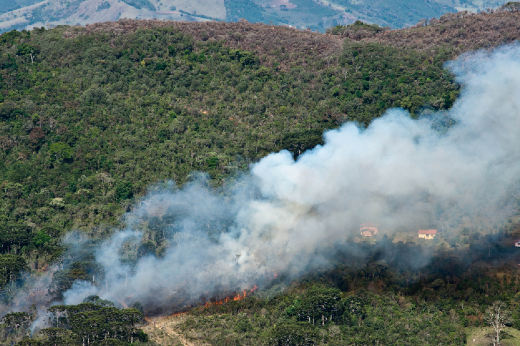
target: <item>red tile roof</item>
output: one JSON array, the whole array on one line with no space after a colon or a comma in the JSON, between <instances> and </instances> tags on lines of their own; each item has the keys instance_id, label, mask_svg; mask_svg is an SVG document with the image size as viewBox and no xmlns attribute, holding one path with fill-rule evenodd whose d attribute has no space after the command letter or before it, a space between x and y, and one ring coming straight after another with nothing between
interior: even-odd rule
<instances>
[{"instance_id":1,"label":"red tile roof","mask_svg":"<svg viewBox=\"0 0 520 346\"><path fill-rule=\"evenodd\" d=\"M429 229L431 230L420 230L419 229L418 234L423 234L436 235L437 231L438 230Z\"/></svg>"}]
</instances>

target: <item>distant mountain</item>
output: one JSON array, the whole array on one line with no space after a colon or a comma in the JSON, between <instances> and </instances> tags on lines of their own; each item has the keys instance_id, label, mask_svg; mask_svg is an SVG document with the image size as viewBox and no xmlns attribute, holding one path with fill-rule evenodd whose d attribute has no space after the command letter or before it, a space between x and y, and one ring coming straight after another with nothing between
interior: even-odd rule
<instances>
[{"instance_id":1,"label":"distant mountain","mask_svg":"<svg viewBox=\"0 0 520 346\"><path fill-rule=\"evenodd\" d=\"M2 0L0 3L0 14L1 14L19 9L28 6L32 5L38 2L37 0Z\"/></svg>"},{"instance_id":2,"label":"distant mountain","mask_svg":"<svg viewBox=\"0 0 520 346\"><path fill-rule=\"evenodd\" d=\"M118 20L119 18L160 19L191 21L217 20L236 21L243 18L251 22L260 22L294 26L323 32L331 26L353 23L357 20L395 28L399 28L412 25L424 18L438 17L445 13L465 10L476 12L505 4L506 0L336 0L329 1L325 0L43 0L1 0L0 5L0 32L50 25L83 25L91 23Z\"/></svg>"},{"instance_id":3,"label":"distant mountain","mask_svg":"<svg viewBox=\"0 0 520 346\"><path fill-rule=\"evenodd\" d=\"M51 25L83 25L96 22L113 21L123 18L146 19L164 19L190 21L198 21L211 19L226 20L226 8L223 0L96 0L46 0L38 2L31 0L7 0L13 2L10 8L5 4L0 5L0 32L5 31ZM2 9L11 9L18 7L18 9L7 11Z\"/></svg>"}]
</instances>

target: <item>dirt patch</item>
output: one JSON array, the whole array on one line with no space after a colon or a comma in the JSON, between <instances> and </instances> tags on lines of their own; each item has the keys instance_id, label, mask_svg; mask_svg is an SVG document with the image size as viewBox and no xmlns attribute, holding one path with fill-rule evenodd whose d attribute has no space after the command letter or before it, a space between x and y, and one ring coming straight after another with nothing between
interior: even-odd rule
<instances>
[{"instance_id":1,"label":"dirt patch","mask_svg":"<svg viewBox=\"0 0 520 346\"><path fill-rule=\"evenodd\" d=\"M156 342L160 345L185 346L206 346L207 344L197 341L188 340L182 333L178 326L188 318L186 314L177 314L177 315L161 317L147 318L149 325L141 329L149 335L150 339Z\"/></svg>"}]
</instances>

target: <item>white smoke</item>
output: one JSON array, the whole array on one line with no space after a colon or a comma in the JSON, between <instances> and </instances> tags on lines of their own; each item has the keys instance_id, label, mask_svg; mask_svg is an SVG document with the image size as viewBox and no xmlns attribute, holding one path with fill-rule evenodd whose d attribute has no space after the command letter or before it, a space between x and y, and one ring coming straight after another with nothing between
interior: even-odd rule
<instances>
[{"instance_id":1,"label":"white smoke","mask_svg":"<svg viewBox=\"0 0 520 346\"><path fill-rule=\"evenodd\" d=\"M65 294L67 302L78 302L88 295L97 294L103 298L123 301L130 305L134 300L153 307L168 304L189 304L201 298L237 289L248 288L280 271L290 275L297 275L323 264L329 259L331 245L345 241L351 229L362 222L378 222L389 231L402 227L438 227L441 232L449 229L448 224L465 216L478 215L489 218L507 217L520 175L520 46L498 48L495 52L479 52L463 56L448 65L463 85L460 97L451 110L414 121L403 109L392 109L365 129L352 122L324 134L325 144L304 153L295 161L288 151L271 154L252 166L249 174L232 187L214 192L199 180L177 191L150 194L138 209L126 217L128 229L117 233L100 248L96 255L97 261L104 266L106 277L104 282L78 284ZM120 260L125 256L137 258L130 248L143 239L139 222L144 215L170 217L169 225L174 231L161 258L151 255L140 258L135 265ZM433 129L434 118L453 118L457 123L443 133Z\"/></svg>"}]
</instances>

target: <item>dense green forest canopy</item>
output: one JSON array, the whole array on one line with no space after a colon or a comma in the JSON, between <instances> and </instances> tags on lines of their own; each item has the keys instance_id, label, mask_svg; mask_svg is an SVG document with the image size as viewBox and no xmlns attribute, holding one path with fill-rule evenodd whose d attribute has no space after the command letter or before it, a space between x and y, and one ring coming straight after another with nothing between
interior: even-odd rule
<instances>
[{"instance_id":1,"label":"dense green forest canopy","mask_svg":"<svg viewBox=\"0 0 520 346\"><path fill-rule=\"evenodd\" d=\"M435 25L396 32L357 24L347 28L340 27L328 35L260 24L238 23L181 23L150 21L120 21L81 28L62 26L51 30L13 31L0 36L0 196L1 285L6 303L13 297L25 271L42 272L67 250L61 241L63 235L75 228L90 237L93 248L120 223L120 217L147 192L150 185L173 179L179 186L193 178L192 172L203 171L209 175L214 186L227 184L250 164L272 152L287 149L297 158L304 151L322 143L322 132L351 120L364 127L391 107L405 107L416 118L422 111L446 109L457 99L459 87L443 63L475 45L469 38L464 45L439 44L428 50L402 39L442 29ZM322 333L316 324L319 312L313 311L312 297L322 295L320 288L311 288L307 298L285 295L292 303L276 311L286 317L272 332L278 344L302 338L315 344ZM85 252L68 257L65 267L53 276L52 294L56 300L76 281L103 275L87 246ZM346 314L347 292L360 289L364 284L337 287L341 292L324 288L323 298L331 300L332 318L321 327L339 324L354 327L356 318ZM77 340L81 335L69 321L66 328L47 330L47 340ZM445 339L462 340L460 325L448 326L456 317L439 316L447 329ZM122 341L133 337L134 323L132 319L129 329L120 328ZM160 255L161 243L146 244L144 251ZM17 326L29 317L21 316L7 334L21 337ZM455 246L470 241L470 233L452 241ZM365 308L377 328L382 328L375 319L379 312ZM369 32L367 36L352 39L345 32ZM455 32L464 19L453 19L449 32ZM245 321L237 326L239 332L250 332L249 322ZM103 314L120 314L113 308L103 307ZM429 305L414 316L430 315ZM506 19L502 13L481 18ZM342 338L355 332L351 328L347 333L333 332ZM449 119L440 119L440 126L449 126ZM394 297L380 297L383 306ZM98 319L97 312L89 312L88 318ZM370 335L370 330L360 330L361 335ZM373 299L361 292L360 299ZM427 279L421 288L432 284ZM507 37L518 35L518 29ZM398 307L408 307L406 301ZM147 226L153 230L151 219Z\"/></svg>"},{"instance_id":2,"label":"dense green forest canopy","mask_svg":"<svg viewBox=\"0 0 520 346\"><path fill-rule=\"evenodd\" d=\"M150 184L171 179L182 185L193 171L207 171L215 184L222 184L229 175L271 152L287 148L296 155L322 142L322 132L346 121L355 121L365 125L391 107L403 107L416 114L424 107L440 109L449 107L456 98L458 87L442 65L451 55L443 48L434 57L417 51L376 44L347 44L337 52L322 55L318 52L306 54L291 47L264 47L266 54L259 55L254 51L232 47L222 40L196 40L175 26L138 30L123 36L104 32L67 39L62 37L68 28L14 32L2 35L1 77L2 83L0 111L2 155L2 197L5 202L0 210L1 229L7 233L18 232L20 241L5 240L4 251L29 258L34 250L47 257L59 253L57 237L70 229L103 232L103 225L117 224L120 215L131 205L133 196L142 195ZM33 240L41 231L52 239L42 242ZM290 60L282 69L279 61ZM40 264L30 261L34 270ZM236 31L237 41L243 40ZM244 22L245 27L256 28Z\"/></svg>"}]
</instances>

